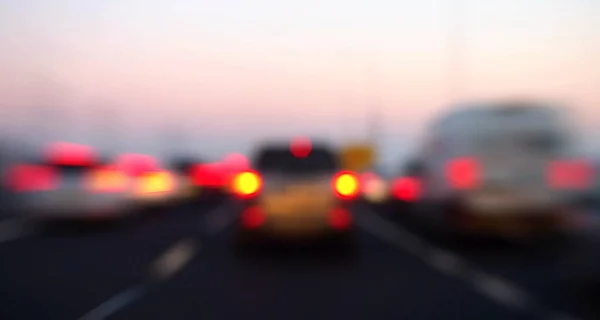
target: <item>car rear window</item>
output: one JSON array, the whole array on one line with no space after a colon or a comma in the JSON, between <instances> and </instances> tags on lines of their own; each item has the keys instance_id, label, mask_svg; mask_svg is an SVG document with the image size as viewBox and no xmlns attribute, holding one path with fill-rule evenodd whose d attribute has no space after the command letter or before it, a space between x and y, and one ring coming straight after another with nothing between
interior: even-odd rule
<instances>
[{"instance_id":1,"label":"car rear window","mask_svg":"<svg viewBox=\"0 0 600 320\"><path fill-rule=\"evenodd\" d=\"M309 155L305 157L297 157L287 148L267 148L262 150L255 159L254 168L263 173L303 174L333 173L339 170L339 160L335 152L327 148L316 148L314 146Z\"/></svg>"},{"instance_id":2,"label":"car rear window","mask_svg":"<svg viewBox=\"0 0 600 320\"><path fill-rule=\"evenodd\" d=\"M564 139L558 134L550 132L541 132L525 135L522 137L521 142L522 147L535 152L550 153L555 152L560 150L564 143Z\"/></svg>"},{"instance_id":3,"label":"car rear window","mask_svg":"<svg viewBox=\"0 0 600 320\"><path fill-rule=\"evenodd\" d=\"M564 136L557 132L548 131L520 130L513 130L509 132L491 133L482 133L474 138L478 149L483 150L510 148L509 150L540 154L553 154L561 151L566 143Z\"/></svg>"}]
</instances>

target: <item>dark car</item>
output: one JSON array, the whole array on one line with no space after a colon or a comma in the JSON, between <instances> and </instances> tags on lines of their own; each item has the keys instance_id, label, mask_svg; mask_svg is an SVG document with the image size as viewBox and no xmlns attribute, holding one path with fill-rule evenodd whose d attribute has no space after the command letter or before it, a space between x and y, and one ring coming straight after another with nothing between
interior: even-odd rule
<instances>
[{"instance_id":1,"label":"dark car","mask_svg":"<svg viewBox=\"0 0 600 320\"><path fill-rule=\"evenodd\" d=\"M394 217L403 214L408 210L412 210L415 202L419 200L421 188L420 187L424 172L422 162L417 159L411 159L404 164L399 171L399 173L393 177L389 183L389 199L387 205L388 212Z\"/></svg>"},{"instance_id":2,"label":"dark car","mask_svg":"<svg viewBox=\"0 0 600 320\"><path fill-rule=\"evenodd\" d=\"M200 159L192 157L180 157L171 162L171 169L178 177L177 181L179 182L181 189L181 202L203 202L208 196L206 191L201 184L195 182L198 180L195 176L196 168L204 163Z\"/></svg>"}]
</instances>

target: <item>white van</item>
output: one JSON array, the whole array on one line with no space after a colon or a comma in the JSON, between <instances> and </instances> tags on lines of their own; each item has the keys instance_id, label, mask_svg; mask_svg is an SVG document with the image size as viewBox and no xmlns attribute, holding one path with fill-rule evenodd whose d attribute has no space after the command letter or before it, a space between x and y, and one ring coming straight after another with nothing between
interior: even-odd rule
<instances>
[{"instance_id":1,"label":"white van","mask_svg":"<svg viewBox=\"0 0 600 320\"><path fill-rule=\"evenodd\" d=\"M529 234L538 231L557 231L565 227L569 217L569 206L566 200L569 193L585 187L591 174L585 161L572 157L573 145L569 131L572 127L564 110L550 106L533 103L513 103L494 102L489 103L462 105L436 120L429 129L419 154L423 166L421 198L422 202L443 206L442 220L455 230L466 233L514 235Z\"/></svg>"}]
</instances>

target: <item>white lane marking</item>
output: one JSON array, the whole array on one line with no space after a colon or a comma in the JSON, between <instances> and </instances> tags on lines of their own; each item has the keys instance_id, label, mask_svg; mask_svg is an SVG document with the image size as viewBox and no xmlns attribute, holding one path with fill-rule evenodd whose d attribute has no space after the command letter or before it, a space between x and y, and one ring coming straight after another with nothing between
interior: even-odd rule
<instances>
[{"instance_id":1,"label":"white lane marking","mask_svg":"<svg viewBox=\"0 0 600 320\"><path fill-rule=\"evenodd\" d=\"M530 305L531 299L523 291L503 280L499 278L484 274L478 274L473 279L472 284L480 293L505 305L514 308L524 308Z\"/></svg>"},{"instance_id":2,"label":"white lane marking","mask_svg":"<svg viewBox=\"0 0 600 320\"><path fill-rule=\"evenodd\" d=\"M467 268L463 261L457 256L449 252L443 250L437 249L433 249L428 256L428 261L430 265L439 271L449 275L462 276L461 272Z\"/></svg>"},{"instance_id":3,"label":"white lane marking","mask_svg":"<svg viewBox=\"0 0 600 320\"><path fill-rule=\"evenodd\" d=\"M191 239L183 239L169 248L154 261L151 266L151 274L160 280L165 280L172 277L176 273L179 271L189 263L199 249L199 243L195 242Z\"/></svg>"},{"instance_id":4,"label":"white lane marking","mask_svg":"<svg viewBox=\"0 0 600 320\"><path fill-rule=\"evenodd\" d=\"M206 215L202 222L202 226L207 233L211 235L215 235L224 230L228 226L235 221L236 215L236 206L234 206L229 203L224 203L226 204L221 205L210 212Z\"/></svg>"},{"instance_id":5,"label":"white lane marking","mask_svg":"<svg viewBox=\"0 0 600 320\"><path fill-rule=\"evenodd\" d=\"M370 216L356 215L356 220L359 226L385 241L387 241L395 245L399 246L403 249L409 251L414 254L420 254L426 246L427 244L416 236L408 231L400 227L396 227L388 223L371 211L369 215Z\"/></svg>"},{"instance_id":6,"label":"white lane marking","mask_svg":"<svg viewBox=\"0 0 600 320\"><path fill-rule=\"evenodd\" d=\"M560 314L556 313L558 314L552 314L546 317L546 319L551 320L581 320L583 319L576 318L569 316Z\"/></svg>"},{"instance_id":7,"label":"white lane marking","mask_svg":"<svg viewBox=\"0 0 600 320\"><path fill-rule=\"evenodd\" d=\"M157 278L156 280L164 281L169 279L189 263L194 256L198 249L199 244L191 239L183 239L172 246L157 258L151 265L151 275ZM106 319L134 301L142 297L146 292L146 288L142 286L136 286L122 292L109 299L80 318L80 320L101 320Z\"/></svg>"},{"instance_id":8,"label":"white lane marking","mask_svg":"<svg viewBox=\"0 0 600 320\"><path fill-rule=\"evenodd\" d=\"M156 277L156 280L164 281L169 279L188 264L199 250L200 243L190 238L186 238L176 243L168 249L162 254L152 263L150 268L152 276ZM142 297L146 292L145 286L137 286L124 291L116 295L92 310L78 320L104 320L134 301ZM234 220L235 216L231 214L232 210L231 206L226 204L218 207L214 210L210 212L205 222L212 227L213 232L217 233L225 228L228 224ZM231 217L223 220L221 217L228 213Z\"/></svg>"},{"instance_id":9,"label":"white lane marking","mask_svg":"<svg viewBox=\"0 0 600 320\"><path fill-rule=\"evenodd\" d=\"M483 295L507 307L515 309L532 308L536 306L533 298L524 291L504 280L481 273L478 273L458 256L435 247L422 240L403 227L394 225L379 216L372 210L366 207L361 207L360 210L364 212L364 215L358 215L356 220L359 224L364 229L382 240L390 243L402 249L410 251L436 269L442 272L459 277L470 280L470 284L479 292ZM542 310L542 315L553 315L549 317L542 317L556 320L580 320L574 317L560 314L548 308ZM420 246L420 251L415 244L408 245L398 241L403 238L406 239L416 238ZM474 274L476 276L468 278Z\"/></svg>"},{"instance_id":10,"label":"white lane marking","mask_svg":"<svg viewBox=\"0 0 600 320\"><path fill-rule=\"evenodd\" d=\"M114 296L98 306L80 318L78 320L104 320L123 308L127 305L140 298L145 292L145 288L141 286L137 286L126 290Z\"/></svg>"}]
</instances>

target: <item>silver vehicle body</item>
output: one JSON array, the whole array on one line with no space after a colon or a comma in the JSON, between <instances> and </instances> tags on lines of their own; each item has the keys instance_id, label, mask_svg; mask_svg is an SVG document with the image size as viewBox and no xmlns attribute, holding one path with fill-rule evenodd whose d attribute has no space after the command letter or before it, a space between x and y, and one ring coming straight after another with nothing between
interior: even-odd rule
<instances>
[{"instance_id":1,"label":"silver vehicle body","mask_svg":"<svg viewBox=\"0 0 600 320\"><path fill-rule=\"evenodd\" d=\"M41 220L62 219L114 218L124 216L131 213L131 203L127 193L123 191L119 192L96 192L89 189L85 181L83 174L72 174L62 176L59 184L51 190L14 193L17 210L28 217Z\"/></svg>"},{"instance_id":2,"label":"silver vehicle body","mask_svg":"<svg viewBox=\"0 0 600 320\"><path fill-rule=\"evenodd\" d=\"M444 212L432 214L430 218L459 230L484 234L497 233L504 235L524 235L543 230L552 234L564 231L569 227L572 210L569 201L569 190L555 188L549 181L550 164L573 156L573 144L570 131L571 125L564 110L545 105L525 104L514 106L501 103L488 103L462 106L439 118L429 129L418 155L423 167L421 175L421 204L431 205L429 212ZM474 185L462 188L453 183L448 164L466 159L476 164L477 179Z\"/></svg>"}]
</instances>

